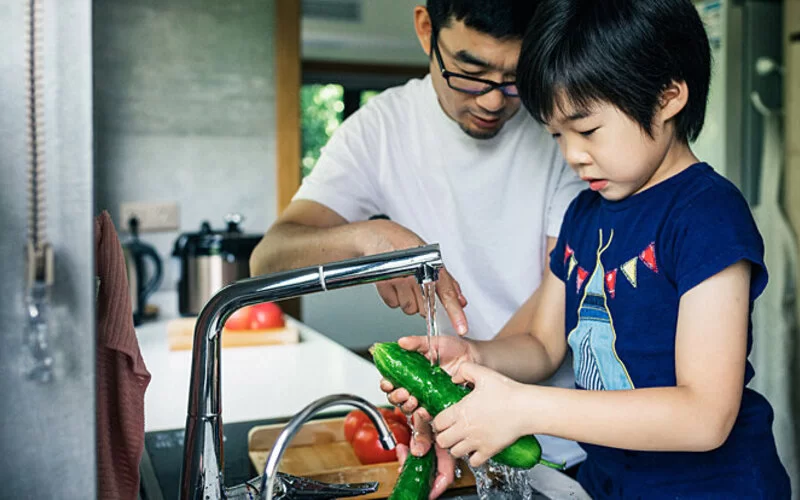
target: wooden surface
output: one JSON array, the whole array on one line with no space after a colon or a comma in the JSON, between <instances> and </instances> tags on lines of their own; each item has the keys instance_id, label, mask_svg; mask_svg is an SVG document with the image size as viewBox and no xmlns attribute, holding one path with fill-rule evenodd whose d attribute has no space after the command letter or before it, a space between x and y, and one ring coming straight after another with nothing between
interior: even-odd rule
<instances>
[{"instance_id":1,"label":"wooden surface","mask_svg":"<svg viewBox=\"0 0 800 500\"><path fill-rule=\"evenodd\" d=\"M286 327L273 329L238 331L224 329L222 336L222 348L288 344L295 344L299 342L299 331L296 327L288 325ZM167 325L167 335L170 350L192 350L196 317L171 319Z\"/></svg>"},{"instance_id":2,"label":"wooden surface","mask_svg":"<svg viewBox=\"0 0 800 500\"><path fill-rule=\"evenodd\" d=\"M354 498L366 499L373 498L386 498L390 493L397 479L399 468L399 462L363 465L359 462L350 445L345 439L343 431L343 417L309 422L303 426L290 443L281 461L279 470L291 474L329 483L352 483L376 481L380 483L379 489L375 493ZM251 461L258 472L263 471L269 451L284 426L276 425L254 427L248 434L248 450ZM458 465L461 470L461 477L450 487L457 488L473 486L475 482L474 477L464 463L459 460Z\"/></svg>"},{"instance_id":3,"label":"wooden surface","mask_svg":"<svg viewBox=\"0 0 800 500\"><path fill-rule=\"evenodd\" d=\"M299 0L275 0L275 38L276 100L276 151L277 191L278 215L284 210L299 187L301 172L300 164L301 156L301 123L300 100L301 76L300 27L301 8Z\"/></svg>"}]
</instances>

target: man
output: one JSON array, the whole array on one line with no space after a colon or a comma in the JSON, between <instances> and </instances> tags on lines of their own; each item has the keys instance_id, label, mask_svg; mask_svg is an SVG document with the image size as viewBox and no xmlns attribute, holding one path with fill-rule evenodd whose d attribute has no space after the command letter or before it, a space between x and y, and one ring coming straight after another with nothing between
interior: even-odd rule
<instances>
[{"instance_id":1,"label":"man","mask_svg":"<svg viewBox=\"0 0 800 500\"><path fill-rule=\"evenodd\" d=\"M250 258L253 275L439 242L447 272L441 272L436 291L456 333L480 340L524 331L536 305L535 295L566 209L573 197L585 186L566 165L554 140L521 107L514 81L523 33L537 3L527 0L427 0L427 7L414 7L415 29L422 47L430 58L430 75L385 91L343 123L324 149L312 173L306 178L289 206L269 230ZM419 288L413 277L377 283L378 292L387 305L413 315L425 310ZM433 494L439 494L452 480L452 461L444 460ZM567 368L559 385L572 382ZM391 219L369 220L380 213Z\"/></svg>"}]
</instances>

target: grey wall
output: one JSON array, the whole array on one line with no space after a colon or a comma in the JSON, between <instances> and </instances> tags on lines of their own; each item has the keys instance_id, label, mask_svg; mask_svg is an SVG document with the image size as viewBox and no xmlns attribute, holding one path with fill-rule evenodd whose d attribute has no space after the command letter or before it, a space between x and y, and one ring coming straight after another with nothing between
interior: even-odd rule
<instances>
[{"instance_id":1,"label":"grey wall","mask_svg":"<svg viewBox=\"0 0 800 500\"><path fill-rule=\"evenodd\" d=\"M25 1L0 2L0 97L0 235L0 372L0 449L0 498L18 499L35 498L96 499L94 344L95 339L93 234L91 177L92 155L91 37L90 0L46 0L42 2L43 104L47 238L55 252L55 278L51 305L50 344L55 361L53 382L42 384L24 378L33 358L25 345L26 311L25 247L27 227L26 36Z\"/></svg>"},{"instance_id":2,"label":"grey wall","mask_svg":"<svg viewBox=\"0 0 800 500\"><path fill-rule=\"evenodd\" d=\"M273 44L274 3L270 0L95 0L94 5L94 64L97 209L109 209L119 230L125 229L119 218L119 204L128 201L178 201L181 231L196 231L206 218L219 228L226 212L240 212L246 216L244 227L247 232L263 233L276 218L275 127L274 53ZM303 298L303 319L314 328L349 347L362 348L377 340L392 340L403 334L425 332L425 322L419 317L410 318L381 304L373 285ZM155 246L167 264L177 232L143 233L141 238ZM418 53L412 27L411 2L404 2L398 28L410 49ZM359 29L375 37L385 26L372 27L374 6L367 2L370 14ZM178 269L166 264L162 288L174 290ZM343 31L337 24L304 24L304 38L308 28L329 32Z\"/></svg>"},{"instance_id":3,"label":"grey wall","mask_svg":"<svg viewBox=\"0 0 800 500\"><path fill-rule=\"evenodd\" d=\"M98 0L94 2L94 63L97 208L109 210L118 228L123 231L125 222L119 220L120 203L130 201L176 201L180 208L180 231L196 231L204 219L221 229L225 213L238 212L245 215L245 231L263 233L276 216L275 172L274 61L273 39L274 5L272 0ZM166 261L178 232L144 233L141 238L155 246ZM173 289L177 277L173 266L167 265L163 287Z\"/></svg>"}]
</instances>

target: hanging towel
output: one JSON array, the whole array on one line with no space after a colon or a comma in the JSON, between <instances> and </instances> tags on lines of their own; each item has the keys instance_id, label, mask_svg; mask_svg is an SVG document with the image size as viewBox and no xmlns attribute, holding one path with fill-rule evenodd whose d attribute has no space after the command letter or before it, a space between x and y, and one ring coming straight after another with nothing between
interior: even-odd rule
<instances>
[{"instance_id":1,"label":"hanging towel","mask_svg":"<svg viewBox=\"0 0 800 500\"><path fill-rule=\"evenodd\" d=\"M98 279L97 298L96 388L97 393L96 406L98 482L98 498L106 500L136 500L139 493L139 465L144 448L144 394L151 378L142 358L133 324L131 302L122 247L109 214L104 211L95 221L96 274Z\"/></svg>"},{"instance_id":2,"label":"hanging towel","mask_svg":"<svg viewBox=\"0 0 800 500\"><path fill-rule=\"evenodd\" d=\"M780 137L781 116L774 113L764 117L764 136L762 156L759 205L754 209L754 216L765 242L765 262L770 274L770 283L760 298L756 301L753 313L753 347L750 359L756 374L749 385L768 399L774 410L773 430L779 455L791 479L793 498L800 499L800 466L795 436L792 396L794 389L793 378L797 333L794 292L798 258L797 244L792 230L779 204L779 189L782 172L783 150Z\"/></svg>"}]
</instances>

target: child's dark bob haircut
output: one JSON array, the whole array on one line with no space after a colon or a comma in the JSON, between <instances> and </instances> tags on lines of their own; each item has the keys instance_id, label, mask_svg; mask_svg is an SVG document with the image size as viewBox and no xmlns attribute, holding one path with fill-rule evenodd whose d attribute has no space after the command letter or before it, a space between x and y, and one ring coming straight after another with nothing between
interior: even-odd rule
<instances>
[{"instance_id":1,"label":"child's dark bob haircut","mask_svg":"<svg viewBox=\"0 0 800 500\"><path fill-rule=\"evenodd\" d=\"M589 110L594 102L608 102L636 121L647 134L652 136L652 120L663 91L670 82L686 82L688 89L688 103L676 117L676 134L678 139L687 143L697 138L704 123L710 77L710 50L708 38L698 13L690 0L542 0L524 36L517 72L517 81L522 103L538 121L547 123L564 100L578 110Z\"/></svg>"}]
</instances>

